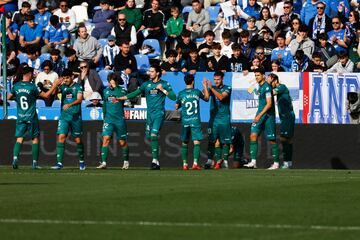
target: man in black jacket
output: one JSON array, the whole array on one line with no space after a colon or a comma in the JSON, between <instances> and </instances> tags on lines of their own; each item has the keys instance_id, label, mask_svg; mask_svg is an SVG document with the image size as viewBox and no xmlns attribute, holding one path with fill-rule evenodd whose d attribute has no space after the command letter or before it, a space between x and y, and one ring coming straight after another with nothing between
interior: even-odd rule
<instances>
[{"instance_id":1,"label":"man in black jacket","mask_svg":"<svg viewBox=\"0 0 360 240\"><path fill-rule=\"evenodd\" d=\"M130 52L130 46L129 42L123 42L120 47L120 52L117 56L116 54L114 68L116 72L119 72L127 68L130 68L132 73L134 74L135 73L138 71L137 67L137 63L135 58Z\"/></svg>"}]
</instances>

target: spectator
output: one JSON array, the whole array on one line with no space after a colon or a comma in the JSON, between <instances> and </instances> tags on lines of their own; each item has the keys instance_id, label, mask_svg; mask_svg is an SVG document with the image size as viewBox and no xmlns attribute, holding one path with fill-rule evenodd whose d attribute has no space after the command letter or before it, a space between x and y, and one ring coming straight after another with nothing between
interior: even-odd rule
<instances>
[{"instance_id":1,"label":"spectator","mask_svg":"<svg viewBox=\"0 0 360 240\"><path fill-rule=\"evenodd\" d=\"M231 35L230 31L228 31L224 30L222 34L221 52L221 55L228 56L226 57L231 58L232 54L233 54L232 49L233 42L231 40Z\"/></svg>"},{"instance_id":2,"label":"spectator","mask_svg":"<svg viewBox=\"0 0 360 240\"><path fill-rule=\"evenodd\" d=\"M36 76L41 69L41 61L39 57L39 50L38 52L37 48L29 47L27 50L27 54L28 60L27 62L28 66L34 69L34 75Z\"/></svg>"},{"instance_id":3,"label":"spectator","mask_svg":"<svg viewBox=\"0 0 360 240\"><path fill-rule=\"evenodd\" d=\"M250 43L250 35L249 31L245 30L244 29L241 33L240 31L240 37L241 41L240 48L241 46L242 55L245 56L250 62L250 59L252 59L254 52L254 50Z\"/></svg>"},{"instance_id":4,"label":"spectator","mask_svg":"<svg viewBox=\"0 0 360 240\"><path fill-rule=\"evenodd\" d=\"M347 95L346 108L349 113L350 117L350 123L353 124L359 124L360 122L360 91L356 92L348 92Z\"/></svg>"},{"instance_id":5,"label":"spectator","mask_svg":"<svg viewBox=\"0 0 360 240\"><path fill-rule=\"evenodd\" d=\"M175 50L171 49L168 52L167 57L167 61L164 61L161 65L162 73L165 74L165 73L170 71L171 72L176 72L180 70L180 66L178 62L176 62L177 53Z\"/></svg>"},{"instance_id":6,"label":"spectator","mask_svg":"<svg viewBox=\"0 0 360 240\"><path fill-rule=\"evenodd\" d=\"M41 52L43 53L47 53L53 49L58 49L63 57L64 54L66 45L66 44L69 40L69 35L68 31L65 26L60 23L59 21L59 17L55 15L54 15L50 17L50 25L48 25L45 29L44 41L45 45L42 47Z\"/></svg>"},{"instance_id":7,"label":"spectator","mask_svg":"<svg viewBox=\"0 0 360 240\"><path fill-rule=\"evenodd\" d=\"M348 54L344 51L342 51L338 53L338 62L334 64L331 68L327 70L327 73L337 73L341 74L354 72L353 71L354 67L354 63L349 59Z\"/></svg>"},{"instance_id":8,"label":"spectator","mask_svg":"<svg viewBox=\"0 0 360 240\"><path fill-rule=\"evenodd\" d=\"M333 16L332 21L333 30L327 33L329 40L328 40L334 47L337 53L341 52L342 51L347 51L348 49L349 39L347 38L345 29L342 29L342 23L339 17L334 17Z\"/></svg>"},{"instance_id":9,"label":"spectator","mask_svg":"<svg viewBox=\"0 0 360 240\"><path fill-rule=\"evenodd\" d=\"M250 36L250 40L248 41L252 42L256 42L258 39L258 35L259 29L255 26L256 18L254 16L250 16L247 20L246 30L248 31Z\"/></svg>"},{"instance_id":10,"label":"spectator","mask_svg":"<svg viewBox=\"0 0 360 240\"><path fill-rule=\"evenodd\" d=\"M189 58L185 60L182 66L182 72L185 73L195 74L197 72L202 72L206 71L205 61L199 56L197 49L190 49L189 56Z\"/></svg>"},{"instance_id":11,"label":"spectator","mask_svg":"<svg viewBox=\"0 0 360 240\"><path fill-rule=\"evenodd\" d=\"M309 63L309 59L306 55L303 50L297 50L294 56L294 58L292 62L291 68L292 72L304 72L308 67Z\"/></svg>"},{"instance_id":12,"label":"spectator","mask_svg":"<svg viewBox=\"0 0 360 240\"><path fill-rule=\"evenodd\" d=\"M179 9L176 7L172 7L171 9L171 13L172 17L167 21L166 28L167 37L166 44L166 49L167 53L171 48L171 45L180 40L181 39L181 35L183 28L184 22L182 18L180 17L179 16Z\"/></svg>"},{"instance_id":13,"label":"spectator","mask_svg":"<svg viewBox=\"0 0 360 240\"><path fill-rule=\"evenodd\" d=\"M245 76L247 74L249 70L249 59L242 55L242 53L240 45L238 43L234 43L232 46L233 54L229 61L230 61L230 67L232 72L243 72Z\"/></svg>"},{"instance_id":14,"label":"spectator","mask_svg":"<svg viewBox=\"0 0 360 240\"><path fill-rule=\"evenodd\" d=\"M171 8L175 7L180 8L181 6L180 2L176 0L160 0L159 2L159 6L160 10L164 13L166 22L171 16Z\"/></svg>"},{"instance_id":15,"label":"spectator","mask_svg":"<svg viewBox=\"0 0 360 240\"><path fill-rule=\"evenodd\" d=\"M347 19L342 15L344 14L339 14L339 16L342 22L345 22L345 27L347 35L347 36L350 40L350 44L354 41L356 40L356 27L360 22L359 12L357 11L350 11L349 16L349 18Z\"/></svg>"},{"instance_id":16,"label":"spectator","mask_svg":"<svg viewBox=\"0 0 360 240\"><path fill-rule=\"evenodd\" d=\"M55 80L59 78L57 73L53 71L53 68L50 60L46 60L42 63L41 67L43 71L38 74L35 80L35 84L42 90L40 91L46 92L51 88ZM52 95L48 98L44 98L43 100L45 101L45 105L49 107L53 105L52 104L54 100L54 95Z\"/></svg>"},{"instance_id":17,"label":"spectator","mask_svg":"<svg viewBox=\"0 0 360 240\"><path fill-rule=\"evenodd\" d=\"M203 9L201 4L199 0L193 0L192 3L192 10L189 14L186 26L187 29L192 32L192 34L191 38L194 39L201 37L208 31L210 30L210 18L209 13L207 10Z\"/></svg>"},{"instance_id":18,"label":"spectator","mask_svg":"<svg viewBox=\"0 0 360 240\"><path fill-rule=\"evenodd\" d=\"M137 67L137 63L135 58L130 52L130 46L128 42L123 42L120 47L120 52L115 58L115 63L114 70L118 72L119 72L127 68L130 68L132 73L136 73L138 71Z\"/></svg>"},{"instance_id":19,"label":"spectator","mask_svg":"<svg viewBox=\"0 0 360 240\"><path fill-rule=\"evenodd\" d=\"M327 70L327 69L324 62L322 61L321 60L321 54L319 52L315 52L312 54L312 58L306 70L306 72L316 72L321 73Z\"/></svg>"},{"instance_id":20,"label":"spectator","mask_svg":"<svg viewBox=\"0 0 360 240\"><path fill-rule=\"evenodd\" d=\"M286 71L282 68L279 60L273 60L271 63L272 72L283 72Z\"/></svg>"},{"instance_id":21,"label":"spectator","mask_svg":"<svg viewBox=\"0 0 360 240\"><path fill-rule=\"evenodd\" d=\"M297 39L293 39L290 43L289 46L292 55L295 55L296 51L301 50L303 50L305 54L308 58L311 58L312 54L313 53L315 49L315 45L313 41L309 38L308 39L307 32L308 30L306 25L301 25L299 28L296 38Z\"/></svg>"},{"instance_id":22,"label":"spectator","mask_svg":"<svg viewBox=\"0 0 360 240\"><path fill-rule=\"evenodd\" d=\"M57 15L59 18L61 23L66 27L70 34L71 33L75 33L76 31L76 19L75 14L72 10L68 8L68 4L67 0L60 0L59 5L60 9L56 10L53 14L53 15Z\"/></svg>"},{"instance_id":23,"label":"spectator","mask_svg":"<svg viewBox=\"0 0 360 240\"><path fill-rule=\"evenodd\" d=\"M271 66L270 61L268 61L267 57L266 59L264 47L260 45L261 46L257 46L255 50L255 55L257 59L258 59L260 64L264 69L266 72L270 72L271 70Z\"/></svg>"},{"instance_id":24,"label":"spectator","mask_svg":"<svg viewBox=\"0 0 360 240\"><path fill-rule=\"evenodd\" d=\"M337 61L338 60L335 48L334 47L329 41L328 43L328 37L326 33L323 33L319 34L319 44L315 51L320 53L321 55L321 59L325 64L328 68L332 67Z\"/></svg>"},{"instance_id":25,"label":"spectator","mask_svg":"<svg viewBox=\"0 0 360 240\"><path fill-rule=\"evenodd\" d=\"M36 24L34 21L34 15L27 15L26 18L26 24L23 25L20 29L20 36L19 41L20 45L18 50L21 52L24 52L26 48L33 48L40 49L40 43L42 35L42 30L41 26Z\"/></svg>"},{"instance_id":26,"label":"spectator","mask_svg":"<svg viewBox=\"0 0 360 240\"><path fill-rule=\"evenodd\" d=\"M221 44L219 43L214 43L212 47L213 56L209 57L207 60L207 71L215 72L219 71L224 72L229 72L231 71L229 59L227 56L221 55Z\"/></svg>"},{"instance_id":27,"label":"spectator","mask_svg":"<svg viewBox=\"0 0 360 240\"><path fill-rule=\"evenodd\" d=\"M211 50L214 43L214 41L215 35L213 31L209 30L210 31L205 32L203 38L204 36L205 42L199 45L201 46L198 47L200 58L201 56L204 60L209 57L212 56Z\"/></svg>"},{"instance_id":28,"label":"spectator","mask_svg":"<svg viewBox=\"0 0 360 240\"><path fill-rule=\"evenodd\" d=\"M311 19L315 17L317 14L317 6L319 2L319 0L306 0L303 4L301 9L300 16L301 21L305 24L308 25Z\"/></svg>"},{"instance_id":29,"label":"spectator","mask_svg":"<svg viewBox=\"0 0 360 240\"><path fill-rule=\"evenodd\" d=\"M87 61L81 61L80 64L80 74L77 80L77 81L83 88L83 96L85 100L89 100L93 92L97 92L102 93L103 87L102 81L101 81L100 77L96 71L97 70L90 69L89 64Z\"/></svg>"},{"instance_id":30,"label":"spectator","mask_svg":"<svg viewBox=\"0 0 360 240\"><path fill-rule=\"evenodd\" d=\"M5 41L7 50L7 64L8 64L13 60L16 58L16 40L18 33L19 35L18 27L16 23L11 21L11 15L9 14L5 14L6 28L6 37Z\"/></svg>"},{"instance_id":31,"label":"spectator","mask_svg":"<svg viewBox=\"0 0 360 240\"><path fill-rule=\"evenodd\" d=\"M95 27L92 31L91 34L94 38L98 39L103 38L107 38L111 31L114 25L114 18L115 12L112 10L110 10L109 0L100 0L100 4L101 10L96 11L93 17L93 23L95 23Z\"/></svg>"},{"instance_id":32,"label":"spectator","mask_svg":"<svg viewBox=\"0 0 360 240\"><path fill-rule=\"evenodd\" d=\"M109 35L108 39L108 43L104 48L103 54L105 61L105 69L110 70L111 70L114 68L115 58L120 52L120 48L115 44L115 38L113 35Z\"/></svg>"},{"instance_id":33,"label":"spectator","mask_svg":"<svg viewBox=\"0 0 360 240\"><path fill-rule=\"evenodd\" d=\"M273 39L271 38L272 34L271 30L265 26L262 30L259 31L259 35L261 36L262 34L262 38L257 41L256 46L262 46L264 47L265 57L270 61L272 50L277 47L277 45Z\"/></svg>"},{"instance_id":34,"label":"spectator","mask_svg":"<svg viewBox=\"0 0 360 240\"><path fill-rule=\"evenodd\" d=\"M258 4L256 0L248 0L248 4L246 8L245 7L244 11L247 15L255 17L255 21L257 19L259 19L260 15L261 6Z\"/></svg>"},{"instance_id":35,"label":"spectator","mask_svg":"<svg viewBox=\"0 0 360 240\"><path fill-rule=\"evenodd\" d=\"M134 0L127 0L126 3L125 8L120 11L120 13L125 14L127 23L133 25L137 31L141 26L142 19L142 15L139 9L136 8L136 5Z\"/></svg>"},{"instance_id":36,"label":"spectator","mask_svg":"<svg viewBox=\"0 0 360 240\"><path fill-rule=\"evenodd\" d=\"M349 1L345 0L325 0L326 4L326 8L325 11L326 15L332 18L336 16L338 16L338 12L344 12L345 17L348 18L351 7L350 9Z\"/></svg>"},{"instance_id":37,"label":"spectator","mask_svg":"<svg viewBox=\"0 0 360 240\"><path fill-rule=\"evenodd\" d=\"M165 38L164 25L165 17L163 13L159 10L159 0L152 0L151 3L151 8L147 10L144 11L143 16L142 26L140 28L138 32L138 40L137 45L138 49L140 49L142 45L144 39L156 39L160 41L164 39Z\"/></svg>"},{"instance_id":38,"label":"spectator","mask_svg":"<svg viewBox=\"0 0 360 240\"><path fill-rule=\"evenodd\" d=\"M177 42L176 48L177 54L178 52L177 61L179 62L182 60L180 59L187 60L189 57L189 53L191 49L197 49L197 48L196 44L192 41L191 40L191 32L185 29L184 29L181 35L181 40Z\"/></svg>"},{"instance_id":39,"label":"spectator","mask_svg":"<svg viewBox=\"0 0 360 240\"><path fill-rule=\"evenodd\" d=\"M102 103L101 102L102 99L100 94L97 92L93 92L89 98L90 104L86 105L87 108L99 108L103 107Z\"/></svg>"},{"instance_id":40,"label":"spectator","mask_svg":"<svg viewBox=\"0 0 360 240\"><path fill-rule=\"evenodd\" d=\"M12 21L16 23L19 28L21 28L25 21L28 14L29 16L30 12L30 7L31 7L30 3L26 2L23 2L19 11L14 12L13 16Z\"/></svg>"},{"instance_id":41,"label":"spectator","mask_svg":"<svg viewBox=\"0 0 360 240\"><path fill-rule=\"evenodd\" d=\"M79 36L75 42L73 47L76 52L78 57L80 61L89 61L89 64L90 68L96 68L102 54L103 50L102 46L99 43L96 39L88 34L86 28L83 24L78 27L78 34Z\"/></svg>"},{"instance_id":42,"label":"spectator","mask_svg":"<svg viewBox=\"0 0 360 240\"><path fill-rule=\"evenodd\" d=\"M279 17L278 20L277 24L276 31L284 33L288 32L290 29L290 23L292 19L296 18L300 19L300 16L296 13L293 12L293 2L288 0L284 2L283 10L284 8L284 14Z\"/></svg>"},{"instance_id":43,"label":"spectator","mask_svg":"<svg viewBox=\"0 0 360 240\"><path fill-rule=\"evenodd\" d=\"M260 61L258 57L256 55L251 62L250 68L250 72L253 72L260 67Z\"/></svg>"},{"instance_id":44,"label":"spectator","mask_svg":"<svg viewBox=\"0 0 360 240\"><path fill-rule=\"evenodd\" d=\"M309 32L309 36L314 40L318 39L319 34L323 33L327 33L331 31L332 29L331 18L330 18L325 14L325 10L324 10L326 6L325 3L321 1L317 3L317 12L316 16L309 21L309 26L310 30Z\"/></svg>"},{"instance_id":45,"label":"spectator","mask_svg":"<svg viewBox=\"0 0 360 240\"><path fill-rule=\"evenodd\" d=\"M67 58L66 68L67 68L72 71L75 76L79 76L80 74L80 62L77 57L76 55L76 51L73 49L70 48L66 50L65 55Z\"/></svg>"},{"instance_id":46,"label":"spectator","mask_svg":"<svg viewBox=\"0 0 360 240\"><path fill-rule=\"evenodd\" d=\"M56 49L54 49L50 51L50 60L52 64L52 68L54 72L56 72L60 77L65 68L65 64L60 56L60 50Z\"/></svg>"},{"instance_id":47,"label":"spectator","mask_svg":"<svg viewBox=\"0 0 360 240\"><path fill-rule=\"evenodd\" d=\"M276 21L271 17L270 10L268 7L264 6L261 10L260 13L259 18L256 22L256 27L259 29L263 29L264 26L268 27L271 31L273 33L275 32L276 26Z\"/></svg>"},{"instance_id":48,"label":"spectator","mask_svg":"<svg viewBox=\"0 0 360 240\"><path fill-rule=\"evenodd\" d=\"M48 11L46 9L46 3L43 1L39 1L36 6L37 6L38 13L35 16L35 20L36 24L40 25L45 32L45 28L48 26L50 19L50 17L53 15Z\"/></svg>"},{"instance_id":49,"label":"spectator","mask_svg":"<svg viewBox=\"0 0 360 240\"><path fill-rule=\"evenodd\" d=\"M356 23L358 24L355 24L355 38L352 42L349 48L349 56L350 60L354 63L355 67L354 68L354 72L360 72L360 57L359 53L360 47L359 41L360 31L360 23ZM350 14L351 16L351 13Z\"/></svg>"},{"instance_id":50,"label":"spectator","mask_svg":"<svg viewBox=\"0 0 360 240\"><path fill-rule=\"evenodd\" d=\"M18 8L19 10L22 6L22 4L26 2L30 4L29 10L30 9L33 13L36 9L37 0L19 0L17 1L18 3Z\"/></svg>"},{"instance_id":51,"label":"spectator","mask_svg":"<svg viewBox=\"0 0 360 240\"><path fill-rule=\"evenodd\" d=\"M296 39L297 35L298 35L298 31L301 25L302 24L300 19L296 18L294 18L291 22L291 29L286 33L286 37L285 44L288 45L289 45L292 40Z\"/></svg>"},{"instance_id":52,"label":"spectator","mask_svg":"<svg viewBox=\"0 0 360 240\"><path fill-rule=\"evenodd\" d=\"M290 48L286 47L285 42L285 35L283 34L279 34L276 39L278 46L278 47L273 50L271 57L271 61L275 60L279 60L281 67L283 67L286 71L290 69L293 58L292 57Z\"/></svg>"},{"instance_id":53,"label":"spectator","mask_svg":"<svg viewBox=\"0 0 360 240\"><path fill-rule=\"evenodd\" d=\"M116 39L116 45L120 46L123 42L129 42L130 44L131 50L134 54L135 50L135 47L137 43L137 39L136 30L134 26L130 24L126 21L126 17L123 13L119 13L118 16L118 23L116 23L111 32L111 35L114 35Z\"/></svg>"},{"instance_id":54,"label":"spectator","mask_svg":"<svg viewBox=\"0 0 360 240\"><path fill-rule=\"evenodd\" d=\"M246 19L249 17L241 8L238 4L236 0L230 0L231 2L231 8L234 12L234 15L229 16L225 16L223 11L219 15L219 17L222 18L222 22L224 27L224 31L230 31L231 37L231 41L234 42L238 42L239 36L239 29L241 26L241 18Z\"/></svg>"}]
</instances>

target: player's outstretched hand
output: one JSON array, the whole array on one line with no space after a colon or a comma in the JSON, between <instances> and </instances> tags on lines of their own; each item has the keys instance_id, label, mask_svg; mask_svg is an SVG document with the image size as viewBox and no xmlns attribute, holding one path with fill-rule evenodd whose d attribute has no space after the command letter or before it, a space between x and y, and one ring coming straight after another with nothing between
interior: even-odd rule
<instances>
[{"instance_id":1,"label":"player's outstretched hand","mask_svg":"<svg viewBox=\"0 0 360 240\"><path fill-rule=\"evenodd\" d=\"M161 91L165 90L164 89L162 85L163 84L158 84L156 88L160 90Z\"/></svg>"},{"instance_id":2,"label":"player's outstretched hand","mask_svg":"<svg viewBox=\"0 0 360 240\"><path fill-rule=\"evenodd\" d=\"M208 83L206 82L208 81L206 77L204 77L202 83L204 88L207 88Z\"/></svg>"},{"instance_id":3,"label":"player's outstretched hand","mask_svg":"<svg viewBox=\"0 0 360 240\"><path fill-rule=\"evenodd\" d=\"M211 88L212 88L212 84L210 80L207 80L207 85Z\"/></svg>"},{"instance_id":4,"label":"player's outstretched hand","mask_svg":"<svg viewBox=\"0 0 360 240\"><path fill-rule=\"evenodd\" d=\"M61 85L63 82L63 78L61 77L59 78L54 81L54 85L57 86Z\"/></svg>"}]
</instances>

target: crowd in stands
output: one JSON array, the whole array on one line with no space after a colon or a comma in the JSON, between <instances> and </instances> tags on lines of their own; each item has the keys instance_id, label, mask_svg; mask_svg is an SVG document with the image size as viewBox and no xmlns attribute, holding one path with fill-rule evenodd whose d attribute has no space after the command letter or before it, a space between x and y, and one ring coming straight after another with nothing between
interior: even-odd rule
<instances>
[{"instance_id":1,"label":"crowd in stands","mask_svg":"<svg viewBox=\"0 0 360 240\"><path fill-rule=\"evenodd\" d=\"M194 74L198 72L215 71L248 73L262 65L267 72L334 72L339 73L360 72L360 45L359 0L296 0L292 1L270 0L155 0L149 1L127 0L91 0L86 2L73 0L28 0L19 1L5 0L0 2L0 11L6 18L7 74L13 84L21 78L21 70L25 65L34 68L35 83L45 91L51 87L53 81L67 68L72 70L78 81L83 86L86 100L99 98L106 83L106 75L101 74L115 72L123 81L123 86L130 91L137 87L150 63L160 64L164 72L180 72ZM50 107L54 99L48 99L46 103Z\"/></svg>"}]
</instances>

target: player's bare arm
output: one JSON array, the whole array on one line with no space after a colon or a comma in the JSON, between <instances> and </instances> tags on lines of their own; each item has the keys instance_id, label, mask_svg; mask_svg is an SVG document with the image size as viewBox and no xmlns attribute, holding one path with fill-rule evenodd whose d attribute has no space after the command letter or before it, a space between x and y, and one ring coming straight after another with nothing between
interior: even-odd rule
<instances>
[{"instance_id":1,"label":"player's bare arm","mask_svg":"<svg viewBox=\"0 0 360 240\"><path fill-rule=\"evenodd\" d=\"M271 96L270 96L266 98L266 102L267 102L265 106L261 112L254 118L253 123L257 123L264 114L271 108L272 104L272 100Z\"/></svg>"},{"instance_id":2,"label":"player's bare arm","mask_svg":"<svg viewBox=\"0 0 360 240\"><path fill-rule=\"evenodd\" d=\"M208 89L208 81L204 76L203 83L202 81L203 89L204 99L207 103L210 97L210 95Z\"/></svg>"}]
</instances>

